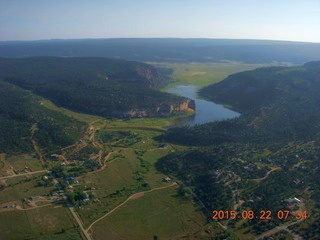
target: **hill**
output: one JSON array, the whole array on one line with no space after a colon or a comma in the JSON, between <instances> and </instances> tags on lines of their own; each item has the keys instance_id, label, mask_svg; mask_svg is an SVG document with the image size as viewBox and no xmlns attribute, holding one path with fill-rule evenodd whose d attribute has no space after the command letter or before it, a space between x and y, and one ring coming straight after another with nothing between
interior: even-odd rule
<instances>
[{"instance_id":1,"label":"hill","mask_svg":"<svg viewBox=\"0 0 320 240\"><path fill-rule=\"evenodd\" d=\"M0 57L19 57L42 56L52 56L83 57L87 56L115 58L120 58L130 60L148 62L208 62L235 61L249 63L258 63L287 62L301 64L305 62L317 60L320 53L320 44L307 43L301 42L276 41L256 40L211 39L185 39L165 38L161 39L153 38L149 39L139 38L123 38L121 39L87 39L65 40L24 41L6 42L0 42Z\"/></svg>"},{"instance_id":2,"label":"hill","mask_svg":"<svg viewBox=\"0 0 320 240\"><path fill-rule=\"evenodd\" d=\"M221 82L209 86L204 88L200 91L200 95L218 103L227 104L243 114L237 119L210 124L191 128L184 128L170 129L167 134L168 138L180 142L178 138L187 144L196 145L209 145L214 143L247 141L261 141L279 139L307 139L318 137L320 114L319 98L320 84L320 62L311 62L299 67L275 67L261 68L251 71L247 71L231 75Z\"/></svg>"},{"instance_id":3,"label":"hill","mask_svg":"<svg viewBox=\"0 0 320 240\"><path fill-rule=\"evenodd\" d=\"M240 213L249 209L258 214L269 208L273 216L269 219L262 219L258 217L251 221L233 220L222 222L226 229L231 229L241 239L248 239L241 234L248 234L259 235L278 226L282 226L289 221L296 221L294 211L308 212L309 216L301 220L305 223L291 222L293 226L289 228L304 238L309 239L319 239L319 231L312 226L318 226L317 219L320 207L319 203L320 191L319 181L316 180L319 173L319 156L320 108L319 104L320 78L320 62L311 62L299 67L283 68L264 68L232 75L223 81L202 90L201 95L219 102L229 104L242 111L242 115L237 119L189 127L169 129L164 136L165 140L175 143L196 146L186 151L173 153L161 159L157 164L159 170L182 181L181 196L192 198L203 203L203 210L206 214L213 209L227 211L234 209ZM287 210L290 214L287 220L280 220L275 213L281 210ZM290 199L294 196L303 200L303 204L293 203ZM228 220L228 216L223 219Z\"/></svg>"},{"instance_id":4,"label":"hill","mask_svg":"<svg viewBox=\"0 0 320 240\"><path fill-rule=\"evenodd\" d=\"M31 152L33 149L31 138L37 142L44 149L50 150L60 148L72 144L79 139L86 125L62 114L52 111L42 106L39 97L29 92L9 83L0 80L0 137L0 152L3 153Z\"/></svg>"},{"instance_id":5,"label":"hill","mask_svg":"<svg viewBox=\"0 0 320 240\"><path fill-rule=\"evenodd\" d=\"M105 117L131 117L162 116L171 114L177 112L186 111L192 109L192 102L187 99L160 92L156 88L166 83L170 79L163 74L159 74L155 68L146 64L121 60L98 58L68 58L46 57L31 57L33 58L13 59L0 59L0 78L10 83L32 91L34 93L51 100L57 105L68 108L74 111L98 115Z\"/></svg>"}]
</instances>

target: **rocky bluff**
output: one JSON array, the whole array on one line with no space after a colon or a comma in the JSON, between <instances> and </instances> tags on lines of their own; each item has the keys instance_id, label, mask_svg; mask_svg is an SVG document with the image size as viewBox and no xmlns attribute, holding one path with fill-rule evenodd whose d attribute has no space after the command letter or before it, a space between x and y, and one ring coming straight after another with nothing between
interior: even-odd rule
<instances>
[{"instance_id":1,"label":"rocky bluff","mask_svg":"<svg viewBox=\"0 0 320 240\"><path fill-rule=\"evenodd\" d=\"M195 111L195 104L194 100L188 99L182 99L180 102L171 104L162 103L149 109L142 109L136 108L126 111L114 111L112 114L119 117L138 117L136 118L147 117L168 116L172 114L177 114L187 112L191 112Z\"/></svg>"}]
</instances>

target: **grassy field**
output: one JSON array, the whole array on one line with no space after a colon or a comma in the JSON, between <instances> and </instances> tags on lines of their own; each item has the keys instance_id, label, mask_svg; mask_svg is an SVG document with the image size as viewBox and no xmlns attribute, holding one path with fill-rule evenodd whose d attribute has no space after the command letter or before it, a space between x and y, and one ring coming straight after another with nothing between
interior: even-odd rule
<instances>
[{"instance_id":1,"label":"grassy field","mask_svg":"<svg viewBox=\"0 0 320 240\"><path fill-rule=\"evenodd\" d=\"M127 149L129 150L121 150L112 156L110 163L107 162L107 167L103 171L93 174L88 174L80 178L80 182L82 182L89 188L95 188L93 192L98 202L96 203L92 202L77 210L85 225L89 224L99 217L119 204L129 196L136 187L137 184L134 178L135 174L139 169L139 162L137 159L133 150Z\"/></svg>"},{"instance_id":2,"label":"grassy field","mask_svg":"<svg viewBox=\"0 0 320 240\"><path fill-rule=\"evenodd\" d=\"M38 237L54 233L62 233L67 230L74 229L75 223L70 214L68 209L61 207L50 207L43 207L25 211L14 211L0 212L0 233L1 231L0 239L12 240L23 239L35 239ZM56 237L55 239L64 239Z\"/></svg>"},{"instance_id":3,"label":"grassy field","mask_svg":"<svg viewBox=\"0 0 320 240\"><path fill-rule=\"evenodd\" d=\"M202 214L192 205L190 201L186 201L181 199L176 196L176 191L177 187L172 187L148 193L146 193L139 198L131 200L123 206L110 215L93 225L93 235L95 240L105 239L106 234L110 237L107 239L130 239L132 240L137 239L152 239L156 236L160 239L180 239L185 236L190 236L195 232L199 231L206 222L206 221ZM107 228L108 233L104 232Z\"/></svg>"},{"instance_id":4,"label":"grassy field","mask_svg":"<svg viewBox=\"0 0 320 240\"><path fill-rule=\"evenodd\" d=\"M39 173L32 176L24 176L7 179L6 178L6 183L7 187L3 190L1 191L0 198L0 204L15 201L20 201L24 199L24 198L28 198L32 196L38 196L48 194L55 187L38 187L36 186L38 181L44 174Z\"/></svg>"},{"instance_id":5,"label":"grassy field","mask_svg":"<svg viewBox=\"0 0 320 240\"><path fill-rule=\"evenodd\" d=\"M5 154L0 154L0 177L2 177L9 176L14 174L18 174L43 170L40 160L33 155L35 154L23 154L13 155L9 156Z\"/></svg>"},{"instance_id":6,"label":"grassy field","mask_svg":"<svg viewBox=\"0 0 320 240\"><path fill-rule=\"evenodd\" d=\"M221 81L229 75L234 73L243 71L248 70L252 70L259 67L265 66L267 65L255 64L245 64L233 62L229 62L225 63L164 63L166 64L158 63L152 63L156 66L160 66L165 67L172 68L174 72L173 75L173 82L164 88L167 89L173 87L173 86L187 84L196 85L202 87Z\"/></svg>"},{"instance_id":7,"label":"grassy field","mask_svg":"<svg viewBox=\"0 0 320 240\"><path fill-rule=\"evenodd\" d=\"M12 165L13 169L18 171L23 170L27 167L29 170L30 171L36 171L43 170L40 160L31 154L19 154L21 155L16 155L8 157L7 161Z\"/></svg>"},{"instance_id":8,"label":"grassy field","mask_svg":"<svg viewBox=\"0 0 320 240\"><path fill-rule=\"evenodd\" d=\"M87 226L96 219L100 217L120 204L133 194L139 192L152 188L165 186L168 185L161 180L166 176L156 171L154 166L155 162L162 156L166 155L171 150L165 149L160 149L152 147L151 151L141 150L135 150L131 148L113 148L114 153L113 153L107 163L107 167L103 171L93 174L88 174L80 178L80 182L83 182L87 188L94 188L93 192L98 202L92 202L77 210L85 225ZM145 147L152 144L146 141L144 142Z\"/></svg>"}]
</instances>

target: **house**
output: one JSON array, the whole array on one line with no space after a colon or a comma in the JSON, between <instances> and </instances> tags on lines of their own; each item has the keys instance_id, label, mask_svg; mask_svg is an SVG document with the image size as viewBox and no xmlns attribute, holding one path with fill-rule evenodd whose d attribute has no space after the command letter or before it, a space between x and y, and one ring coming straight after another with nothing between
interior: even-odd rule
<instances>
[{"instance_id":1,"label":"house","mask_svg":"<svg viewBox=\"0 0 320 240\"><path fill-rule=\"evenodd\" d=\"M66 181L67 179L67 181L71 181L75 179L72 175L71 177L67 177Z\"/></svg>"},{"instance_id":2,"label":"house","mask_svg":"<svg viewBox=\"0 0 320 240\"><path fill-rule=\"evenodd\" d=\"M290 204L296 203L300 203L303 202L299 199L295 197L293 198L289 198L284 200Z\"/></svg>"},{"instance_id":3,"label":"house","mask_svg":"<svg viewBox=\"0 0 320 240\"><path fill-rule=\"evenodd\" d=\"M302 201L299 199L295 197L293 198L297 203L301 203Z\"/></svg>"}]
</instances>

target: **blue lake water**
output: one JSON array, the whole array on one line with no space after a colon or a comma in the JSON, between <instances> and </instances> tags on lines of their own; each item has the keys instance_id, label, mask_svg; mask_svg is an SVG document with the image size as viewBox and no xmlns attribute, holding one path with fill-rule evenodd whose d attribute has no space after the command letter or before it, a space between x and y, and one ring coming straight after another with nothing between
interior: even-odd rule
<instances>
[{"instance_id":1,"label":"blue lake water","mask_svg":"<svg viewBox=\"0 0 320 240\"><path fill-rule=\"evenodd\" d=\"M221 105L207 100L199 99L197 93L200 87L192 85L179 85L167 90L168 93L172 93L191 99L195 101L196 113L189 117L180 120L173 126L183 126L188 125L192 126L197 124L201 124L211 122L235 118L241 115L239 113L231 110Z\"/></svg>"}]
</instances>

